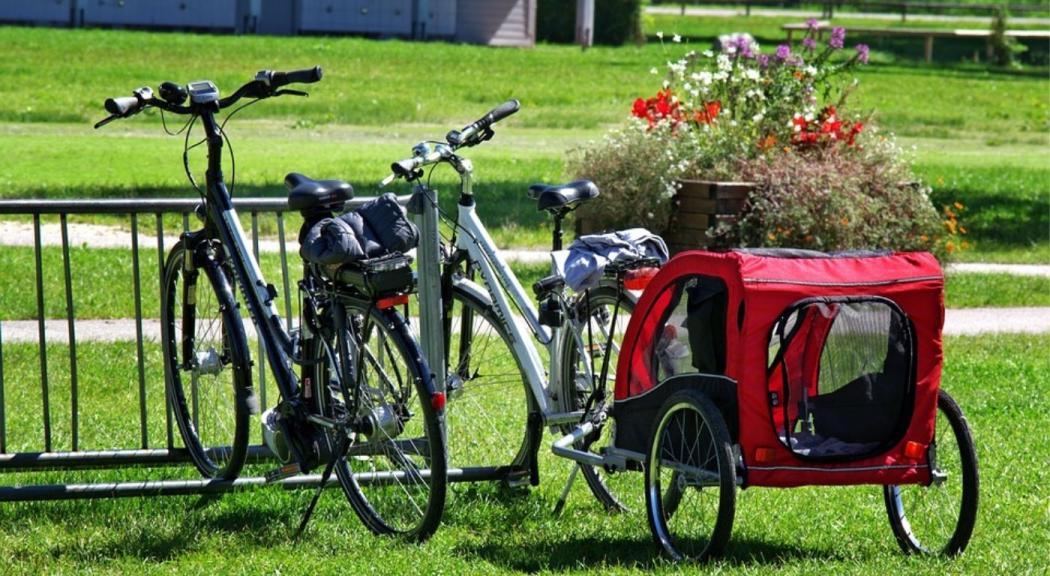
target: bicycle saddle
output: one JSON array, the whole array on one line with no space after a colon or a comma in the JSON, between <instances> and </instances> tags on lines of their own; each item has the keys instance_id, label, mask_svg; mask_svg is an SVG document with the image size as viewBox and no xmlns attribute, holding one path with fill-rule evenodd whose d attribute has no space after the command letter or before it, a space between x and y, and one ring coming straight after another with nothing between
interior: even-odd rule
<instances>
[{"instance_id":1,"label":"bicycle saddle","mask_svg":"<svg viewBox=\"0 0 1050 576\"><path fill-rule=\"evenodd\" d=\"M599 189L593 182L586 180L579 180L565 184L555 185L535 184L529 187L529 197L538 201L538 209L555 211L575 209L578 205L599 195Z\"/></svg>"},{"instance_id":2,"label":"bicycle saddle","mask_svg":"<svg viewBox=\"0 0 1050 576\"><path fill-rule=\"evenodd\" d=\"M300 173L288 173L285 179L285 183L289 190L288 203L290 209L299 211L330 210L340 210L345 202L353 198L354 194L352 186L346 182L338 180L314 180Z\"/></svg>"}]
</instances>

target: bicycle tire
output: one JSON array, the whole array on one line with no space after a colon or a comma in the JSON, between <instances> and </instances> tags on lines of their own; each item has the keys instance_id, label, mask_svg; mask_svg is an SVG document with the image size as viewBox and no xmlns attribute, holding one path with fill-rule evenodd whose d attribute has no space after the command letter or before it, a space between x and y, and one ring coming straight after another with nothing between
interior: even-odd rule
<instances>
[{"instance_id":1,"label":"bicycle tire","mask_svg":"<svg viewBox=\"0 0 1050 576\"><path fill-rule=\"evenodd\" d=\"M369 530L378 535L394 535L417 541L427 540L436 530L442 518L447 491L447 456L442 409L433 405L424 379L431 376L418 344L409 331L403 317L393 309L381 310L369 304L347 306L346 331L334 339L329 336L339 363L317 361L314 382L319 411L328 417L338 417L337 404L331 401L333 393L341 395L341 406L355 406L354 395L359 400L354 416L371 421L374 432L355 435L349 444L347 455L340 456L335 466L336 475L351 507ZM332 386L330 367L352 381L349 386ZM314 347L323 361L328 355L324 347ZM329 442L337 440L329 434Z\"/></svg>"},{"instance_id":2,"label":"bicycle tire","mask_svg":"<svg viewBox=\"0 0 1050 576\"><path fill-rule=\"evenodd\" d=\"M645 489L647 516L653 539L671 559L703 561L720 554L729 540L735 513L736 473L731 441L727 426L717 407L703 394L694 390L683 390L672 395L662 406L655 421L645 465ZM718 495L705 500L715 506L715 514L692 514L692 502L699 503L715 489ZM689 436L695 436L694 443L688 443ZM665 472L670 474L666 482L662 477ZM693 458L704 453L703 458Z\"/></svg>"},{"instance_id":3,"label":"bicycle tire","mask_svg":"<svg viewBox=\"0 0 1050 576\"><path fill-rule=\"evenodd\" d=\"M200 258L188 253L180 241L170 252L165 267L163 296L161 306L162 341L168 397L180 435L194 465L204 477L228 480L237 478L245 461L249 439L249 420L251 391L251 361L246 335L232 286L232 273L212 256ZM192 339L186 331L187 324L192 325ZM207 286L201 284L203 270ZM186 352L194 354L191 360Z\"/></svg>"},{"instance_id":4,"label":"bicycle tire","mask_svg":"<svg viewBox=\"0 0 1050 576\"><path fill-rule=\"evenodd\" d=\"M511 338L494 312L494 306L476 285L461 282L453 285L450 333L448 338L446 390L448 394L447 423L450 462L457 467L506 466L519 471L527 466L532 447L528 427L529 413L534 410L526 374L514 350ZM473 328L468 334L461 329L468 324Z\"/></svg>"},{"instance_id":5,"label":"bicycle tire","mask_svg":"<svg viewBox=\"0 0 1050 576\"><path fill-rule=\"evenodd\" d=\"M899 546L907 554L941 554L952 556L962 553L968 544L976 522L979 494L979 479L977 455L969 427L960 407L946 391L940 389L937 402L938 420L935 430L937 472L950 472L942 482L935 481L928 485L884 486L883 494L890 525ZM937 506L938 502L948 505L959 513L953 521L944 522L932 508L923 505ZM950 533L939 534L944 543L933 544L926 535L937 531L935 527L943 531L950 527ZM941 416L952 433L950 440L941 435L945 430L940 423ZM930 526L921 526L917 523L929 521ZM954 497L958 497L958 504L953 506ZM932 521L935 517L938 521L935 526ZM917 513L909 515L909 509ZM957 451L952 449L953 442Z\"/></svg>"},{"instance_id":6,"label":"bicycle tire","mask_svg":"<svg viewBox=\"0 0 1050 576\"><path fill-rule=\"evenodd\" d=\"M611 404L613 388L608 383L615 384L619 347L628 321L634 309L637 298L629 292L611 285L602 285L590 290L576 303L576 314L578 318L588 317L594 320L589 335L586 326L581 324L579 337L585 349L604 350L609 337L602 331L611 321L614 309L619 301L615 328L613 327L614 353L610 358L606 380L607 402ZM611 473L601 467L578 464L591 493L609 511L626 511L644 505L644 499L637 489L637 479L627 472ZM590 363L591 359L578 356L579 345L572 329L566 329L563 334L560 388L563 409L570 411L583 409L594 388L594 381L586 377L588 366L580 366L583 361ZM601 449L612 445L615 437L615 421L609 418L595 436L579 448L600 454ZM600 375L604 354L594 359L594 371ZM574 428L570 426L562 426L563 433L569 433ZM598 338L597 343L589 341L591 337Z\"/></svg>"}]
</instances>

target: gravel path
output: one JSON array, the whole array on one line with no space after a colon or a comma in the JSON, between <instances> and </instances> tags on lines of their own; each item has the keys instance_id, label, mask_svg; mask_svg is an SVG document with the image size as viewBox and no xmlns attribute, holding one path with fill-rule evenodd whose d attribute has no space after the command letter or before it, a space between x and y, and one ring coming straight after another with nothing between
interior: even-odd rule
<instances>
[{"instance_id":1,"label":"gravel path","mask_svg":"<svg viewBox=\"0 0 1050 576\"><path fill-rule=\"evenodd\" d=\"M950 309L946 311L944 335L970 335L984 333L1050 333L1050 308L1023 307L1019 308L990 308ZM76 320L75 327L77 341L100 341L104 342L125 341L134 341L136 337L136 328L134 319L111 319L107 320ZM0 331L3 343L35 343L39 341L39 326L36 320L0 321ZM69 342L66 320L45 320L45 334L48 342L64 344ZM160 321L155 319L143 319L143 335L147 341L160 341ZM254 330L250 323L245 323L249 338L254 337Z\"/></svg>"}]
</instances>

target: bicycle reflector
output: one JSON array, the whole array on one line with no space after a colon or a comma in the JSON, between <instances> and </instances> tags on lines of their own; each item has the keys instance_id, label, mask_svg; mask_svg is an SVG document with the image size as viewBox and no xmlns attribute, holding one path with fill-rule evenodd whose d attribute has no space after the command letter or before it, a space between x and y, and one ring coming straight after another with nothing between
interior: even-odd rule
<instances>
[{"instance_id":1,"label":"bicycle reflector","mask_svg":"<svg viewBox=\"0 0 1050 576\"><path fill-rule=\"evenodd\" d=\"M755 463L766 463L771 462L775 459L776 451L772 448L764 447L760 447L755 449Z\"/></svg>"},{"instance_id":2,"label":"bicycle reflector","mask_svg":"<svg viewBox=\"0 0 1050 576\"><path fill-rule=\"evenodd\" d=\"M904 453L908 459L918 460L922 459L926 451L926 446L921 443L913 441L909 441L905 444Z\"/></svg>"},{"instance_id":3,"label":"bicycle reflector","mask_svg":"<svg viewBox=\"0 0 1050 576\"><path fill-rule=\"evenodd\" d=\"M439 411L445 408L446 402L446 395L442 392L435 392L431 397L431 404L433 409Z\"/></svg>"},{"instance_id":4,"label":"bicycle reflector","mask_svg":"<svg viewBox=\"0 0 1050 576\"><path fill-rule=\"evenodd\" d=\"M380 299L376 303L376 307L383 310L391 308L395 306L407 304L409 299L407 294L402 294Z\"/></svg>"},{"instance_id":5,"label":"bicycle reflector","mask_svg":"<svg viewBox=\"0 0 1050 576\"><path fill-rule=\"evenodd\" d=\"M624 280L624 287L629 290L636 291L641 291L646 287L659 270L658 268L650 267L627 271Z\"/></svg>"}]
</instances>

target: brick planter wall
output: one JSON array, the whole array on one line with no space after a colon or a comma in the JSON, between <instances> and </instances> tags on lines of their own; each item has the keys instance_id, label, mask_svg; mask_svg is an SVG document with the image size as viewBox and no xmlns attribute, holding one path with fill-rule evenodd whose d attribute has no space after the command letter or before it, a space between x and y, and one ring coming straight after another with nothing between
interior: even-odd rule
<instances>
[{"instance_id":1,"label":"brick planter wall","mask_svg":"<svg viewBox=\"0 0 1050 576\"><path fill-rule=\"evenodd\" d=\"M688 180L682 182L674 201L676 206L672 214L670 225L663 235L672 254L685 250L701 248L727 248L718 238L710 238L707 234L708 229L720 223L734 224L747 201L748 194L754 189L754 184L747 182L721 182Z\"/></svg>"}]
</instances>

